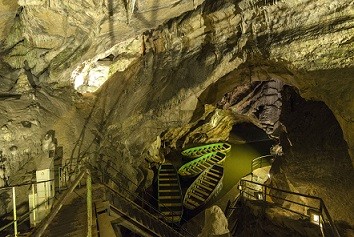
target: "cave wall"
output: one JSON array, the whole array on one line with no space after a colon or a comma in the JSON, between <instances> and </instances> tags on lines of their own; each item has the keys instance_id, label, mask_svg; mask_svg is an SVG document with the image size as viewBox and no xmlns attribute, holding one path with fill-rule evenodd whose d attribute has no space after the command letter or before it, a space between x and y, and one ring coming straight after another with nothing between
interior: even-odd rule
<instances>
[{"instance_id":1,"label":"cave wall","mask_svg":"<svg viewBox=\"0 0 354 237\"><path fill-rule=\"evenodd\" d=\"M354 171L352 165L352 161L348 153L348 145L343 138L341 127L332 112L327 105L319 101L314 101L303 99L293 87L285 86L282 92L282 103L283 103L280 120L286 129L280 137L280 143L283 148L284 156L276 158L271 170L272 177L270 181L273 186L283 189L317 196L322 198L331 215L335 220L337 225L341 228L345 237L344 229L353 229L353 219L348 213L354 212L354 204L352 197L354 194L354 190L351 185L354 179Z\"/></svg>"},{"instance_id":2,"label":"cave wall","mask_svg":"<svg viewBox=\"0 0 354 237\"><path fill-rule=\"evenodd\" d=\"M354 92L353 27L354 10L352 2L343 0L335 2L328 0L255 1L251 0L233 1L167 1L137 1L134 9L130 4L135 1L44 1L36 0L18 1L0 0L0 93L24 93L16 89L24 77L32 77L39 91L46 91L43 87L59 88L70 93L56 95L64 98L64 102L45 107L52 94L44 94L39 104L54 112L55 116L49 116L46 112L30 115L27 121L35 117L47 125L38 128L36 142L50 129L66 127L60 133L67 146L69 157L76 146L72 144L72 137L91 142L96 136L98 153L134 169L126 171L131 176L137 176L145 159L154 160L150 146L164 130L184 125L207 111L205 104L214 104L234 87L256 81L278 80L298 88L300 95L307 99L322 101L330 108L340 125L352 158L354 154L353 96ZM72 105L72 92L63 86L73 87L76 75L99 60L108 60L111 78L93 95L85 95L91 98L85 106ZM2 114L6 114L0 126L6 125L18 113L16 132L21 128L22 115L26 113L20 104L14 104L11 111L3 101ZM87 118L91 119L91 125L82 133ZM58 115L68 116L66 120L59 120ZM24 139L15 138L20 144ZM33 103L34 97L28 103Z\"/></svg>"},{"instance_id":3,"label":"cave wall","mask_svg":"<svg viewBox=\"0 0 354 237\"><path fill-rule=\"evenodd\" d=\"M353 148L353 105L351 96L353 92L353 40L353 4L347 1L279 1L194 1L163 1L156 5L153 1L137 1L134 8L130 4L133 2L85 1L81 4L71 1L19 1L17 5L3 0L1 9L3 13L1 19L8 25L12 25L11 29L3 29L2 47L0 52L3 83L3 91L11 90L26 60L38 83L53 83L57 85L73 84L72 72L83 70L86 65L114 55L110 61L113 72L119 68L123 70L138 58L152 52L159 63L159 67L173 68L184 66L180 62L198 54L196 68L209 67L203 75L188 75L188 68L180 75L174 75L176 81L187 76L192 82L183 93L178 87L174 90L179 94L181 104L191 111L198 103L198 97L209 85L223 77L228 79L227 85L243 84L244 80L269 80L274 74L282 81L298 88L303 97L323 101L331 108L342 127L351 153ZM228 92L222 88L218 88L216 95ZM247 66L241 67L247 61ZM168 87L176 86L171 83ZM133 40L135 46L131 47Z\"/></svg>"}]
</instances>

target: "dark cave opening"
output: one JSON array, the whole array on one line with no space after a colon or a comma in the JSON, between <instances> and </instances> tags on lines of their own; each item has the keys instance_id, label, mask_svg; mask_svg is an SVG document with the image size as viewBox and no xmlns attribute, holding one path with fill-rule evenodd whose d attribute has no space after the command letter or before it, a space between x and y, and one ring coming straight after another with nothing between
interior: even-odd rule
<instances>
[{"instance_id":1,"label":"dark cave opening","mask_svg":"<svg viewBox=\"0 0 354 237\"><path fill-rule=\"evenodd\" d=\"M232 143L243 142L247 143L251 143L261 141L266 141L271 139L268 136L265 131L251 123L242 122L244 123L240 123L233 125L232 129L230 132L229 141Z\"/></svg>"}]
</instances>

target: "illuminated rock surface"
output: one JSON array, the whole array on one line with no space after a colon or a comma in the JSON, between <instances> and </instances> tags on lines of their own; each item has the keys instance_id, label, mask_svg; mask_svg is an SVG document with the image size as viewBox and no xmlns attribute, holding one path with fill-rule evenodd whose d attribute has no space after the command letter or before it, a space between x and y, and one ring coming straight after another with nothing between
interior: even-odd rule
<instances>
[{"instance_id":1,"label":"illuminated rock surface","mask_svg":"<svg viewBox=\"0 0 354 237\"><path fill-rule=\"evenodd\" d=\"M314 185L323 191L314 194L323 194L326 189L326 182L318 183L332 167L340 167L329 174L328 180L343 180L339 171L343 168L346 180L338 186L342 195L336 196L337 189L331 185L332 213L338 220L353 224L352 219L343 213L354 213L345 209L341 202L347 202L352 192L354 145L354 52L354 9L352 1L311 0L273 1L195 1L170 1L137 0L134 7L121 1L85 0L81 1L37 0L18 1L0 0L0 145L8 164L14 164L9 178L12 183L20 180L14 174L31 173L35 168L35 161L38 156L48 156L41 149L43 138L49 130L54 130L58 144L64 148L64 161L76 157L109 160L143 188L151 183L152 177L145 160L156 162L162 162L164 149L174 149L197 142L211 142L226 139L234 124L240 122L252 122L277 138L286 130L289 137L279 140L284 144L289 140L295 144L293 149L285 149L287 164L282 171L293 183ZM283 84L293 86L302 97L308 100L322 101L332 112L340 127L327 130L328 125L312 132L319 134L314 146L329 137L333 140L341 140L340 152L333 151L320 157L323 147L309 146L308 150L294 140L305 140L306 134L296 133L296 126L291 122L277 121L280 111L280 89ZM226 93L233 93L241 98L233 109L220 102ZM315 175L300 181L294 174L294 168L291 164ZM293 122L299 126L312 127L311 118L298 117ZM157 135L170 143L159 148L156 144ZM324 166L322 173L317 172L316 159ZM306 163L315 153L317 158ZM9 202L1 208L9 208ZM353 208L353 201L348 206Z\"/></svg>"}]
</instances>

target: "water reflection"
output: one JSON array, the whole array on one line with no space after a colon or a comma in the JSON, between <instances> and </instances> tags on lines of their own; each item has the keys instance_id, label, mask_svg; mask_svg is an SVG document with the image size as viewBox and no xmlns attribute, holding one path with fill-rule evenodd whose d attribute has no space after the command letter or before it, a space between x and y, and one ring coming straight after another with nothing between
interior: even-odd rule
<instances>
[{"instance_id":1,"label":"water reflection","mask_svg":"<svg viewBox=\"0 0 354 237\"><path fill-rule=\"evenodd\" d=\"M237 184L240 179L251 172L251 163L254 158L265 155L269 154L270 147L273 145L273 141L267 141L253 142L242 144L232 144L232 149L228 154L224 164L224 171L223 188L219 196L221 197L228 192L231 188Z\"/></svg>"}]
</instances>

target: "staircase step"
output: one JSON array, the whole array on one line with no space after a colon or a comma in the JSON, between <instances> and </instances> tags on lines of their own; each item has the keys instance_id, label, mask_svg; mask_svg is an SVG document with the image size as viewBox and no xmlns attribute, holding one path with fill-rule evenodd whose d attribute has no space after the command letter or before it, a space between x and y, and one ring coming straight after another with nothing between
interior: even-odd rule
<instances>
[{"instance_id":1,"label":"staircase step","mask_svg":"<svg viewBox=\"0 0 354 237\"><path fill-rule=\"evenodd\" d=\"M160 173L159 176L165 176L163 177L168 176L174 176L175 178L176 174L174 173Z\"/></svg>"},{"instance_id":2,"label":"staircase step","mask_svg":"<svg viewBox=\"0 0 354 237\"><path fill-rule=\"evenodd\" d=\"M219 180L221 176L217 174L210 172L208 173L208 177L213 176L211 177L215 177L218 179L215 181L219 181Z\"/></svg>"},{"instance_id":3,"label":"staircase step","mask_svg":"<svg viewBox=\"0 0 354 237\"><path fill-rule=\"evenodd\" d=\"M196 202L190 199L188 199L186 203L190 205L195 207L199 206L199 203Z\"/></svg>"},{"instance_id":4,"label":"staircase step","mask_svg":"<svg viewBox=\"0 0 354 237\"><path fill-rule=\"evenodd\" d=\"M177 203L164 203L162 204L166 207L179 207L183 205L179 202Z\"/></svg>"},{"instance_id":5,"label":"staircase step","mask_svg":"<svg viewBox=\"0 0 354 237\"><path fill-rule=\"evenodd\" d=\"M159 180L160 181L172 181L176 182L178 180L177 177L173 176L175 177L168 178L170 177L165 177L167 178L163 177L164 178L160 177Z\"/></svg>"},{"instance_id":6,"label":"staircase step","mask_svg":"<svg viewBox=\"0 0 354 237\"><path fill-rule=\"evenodd\" d=\"M173 187L173 186L177 187L180 186L176 183L162 183L164 184L159 184L159 186L164 186Z\"/></svg>"},{"instance_id":7,"label":"staircase step","mask_svg":"<svg viewBox=\"0 0 354 237\"><path fill-rule=\"evenodd\" d=\"M175 199L181 199L181 196L179 195L172 195L174 196L168 195L169 196L165 195L167 196L161 195L160 194L159 199L168 199L166 200Z\"/></svg>"},{"instance_id":8,"label":"staircase step","mask_svg":"<svg viewBox=\"0 0 354 237\"><path fill-rule=\"evenodd\" d=\"M213 191L213 189L209 187L208 186L203 184L204 183L200 183L199 185L198 183L198 186L206 190Z\"/></svg>"},{"instance_id":9,"label":"staircase step","mask_svg":"<svg viewBox=\"0 0 354 237\"><path fill-rule=\"evenodd\" d=\"M222 175L224 173L218 169L214 167L215 168L211 169L214 173L218 173Z\"/></svg>"},{"instance_id":10,"label":"staircase step","mask_svg":"<svg viewBox=\"0 0 354 237\"><path fill-rule=\"evenodd\" d=\"M219 182L219 180L214 178L215 177L212 177L208 175L209 176L205 176L204 179L205 180L209 181L210 182L214 183L214 185Z\"/></svg>"},{"instance_id":11,"label":"staircase step","mask_svg":"<svg viewBox=\"0 0 354 237\"><path fill-rule=\"evenodd\" d=\"M159 190L164 192L159 192L159 196L181 196L181 194L180 190L175 190L177 189L173 190L168 191L170 192L165 192L165 190L169 190L170 189L166 189L162 190Z\"/></svg>"},{"instance_id":12,"label":"staircase step","mask_svg":"<svg viewBox=\"0 0 354 237\"><path fill-rule=\"evenodd\" d=\"M189 193L189 195L197 199L202 202L203 202L206 200L202 197L201 197L198 195L194 193Z\"/></svg>"},{"instance_id":13,"label":"staircase step","mask_svg":"<svg viewBox=\"0 0 354 237\"><path fill-rule=\"evenodd\" d=\"M167 172L167 171L172 173L173 171L174 173L175 169L171 167L172 168L166 167L164 167L160 169L159 172Z\"/></svg>"},{"instance_id":14,"label":"staircase step","mask_svg":"<svg viewBox=\"0 0 354 237\"><path fill-rule=\"evenodd\" d=\"M196 189L195 190L195 191L208 197L210 195L208 193L198 188Z\"/></svg>"},{"instance_id":15,"label":"staircase step","mask_svg":"<svg viewBox=\"0 0 354 237\"><path fill-rule=\"evenodd\" d=\"M202 183L208 184L212 186L213 187L215 187L215 183L213 183L205 179L201 180Z\"/></svg>"},{"instance_id":16,"label":"staircase step","mask_svg":"<svg viewBox=\"0 0 354 237\"><path fill-rule=\"evenodd\" d=\"M176 192L179 190L173 189L159 189L159 193L167 193Z\"/></svg>"},{"instance_id":17,"label":"staircase step","mask_svg":"<svg viewBox=\"0 0 354 237\"><path fill-rule=\"evenodd\" d=\"M217 157L213 157L210 159L214 162L217 163L222 159L215 158Z\"/></svg>"},{"instance_id":18,"label":"staircase step","mask_svg":"<svg viewBox=\"0 0 354 237\"><path fill-rule=\"evenodd\" d=\"M200 166L204 169L208 169L206 168L210 167L204 164L201 163L197 165Z\"/></svg>"},{"instance_id":19,"label":"staircase step","mask_svg":"<svg viewBox=\"0 0 354 237\"><path fill-rule=\"evenodd\" d=\"M160 213L164 216L171 216L182 215L183 212L181 211L173 211L169 212L167 211L163 211Z\"/></svg>"}]
</instances>

